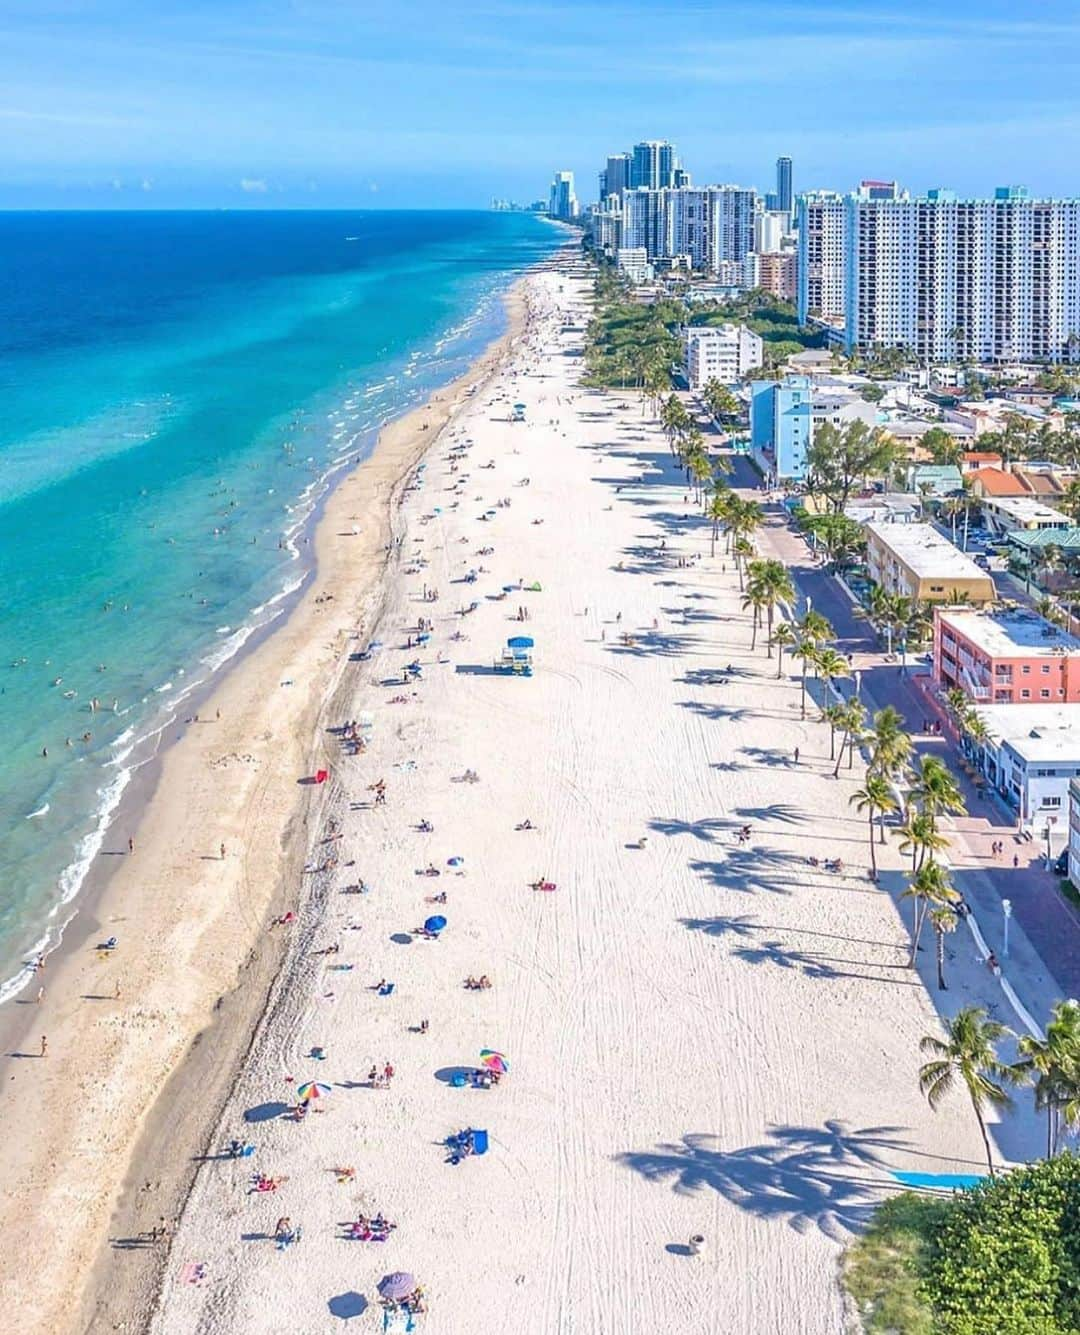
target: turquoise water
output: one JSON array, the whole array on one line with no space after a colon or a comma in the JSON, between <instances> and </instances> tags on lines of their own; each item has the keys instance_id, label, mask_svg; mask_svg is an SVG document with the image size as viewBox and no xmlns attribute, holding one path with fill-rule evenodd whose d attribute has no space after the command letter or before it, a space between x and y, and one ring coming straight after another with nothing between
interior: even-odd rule
<instances>
[{"instance_id":1,"label":"turquoise water","mask_svg":"<svg viewBox=\"0 0 1080 1335\"><path fill-rule=\"evenodd\" d=\"M302 527L337 469L369 451L379 425L458 374L504 324L499 292L562 241L554 228L527 216L480 213L299 213L291 214L0 214L0 728L0 996L10 992L34 954L62 928L131 773L195 688L227 663L257 627L282 614L284 598L305 574Z\"/></svg>"}]
</instances>

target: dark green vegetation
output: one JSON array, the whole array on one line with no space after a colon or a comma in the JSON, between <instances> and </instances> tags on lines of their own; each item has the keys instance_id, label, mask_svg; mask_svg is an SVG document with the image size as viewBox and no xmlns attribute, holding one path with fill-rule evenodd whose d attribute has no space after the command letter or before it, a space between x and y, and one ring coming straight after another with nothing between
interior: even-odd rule
<instances>
[{"instance_id":1,"label":"dark green vegetation","mask_svg":"<svg viewBox=\"0 0 1080 1335\"><path fill-rule=\"evenodd\" d=\"M1080 1158L1070 1152L988 1180L975 1189L942 1200L904 1193L880 1206L864 1236L850 1248L845 1265L845 1281L859 1308L868 1335L1072 1335L1080 1330Z\"/></svg>"},{"instance_id":2,"label":"dark green vegetation","mask_svg":"<svg viewBox=\"0 0 1080 1335\"><path fill-rule=\"evenodd\" d=\"M691 308L690 323L694 325L713 325L727 323L742 323L763 339L766 368L774 367L795 354L808 348L824 347L824 336L820 331L800 326L792 304L760 290L755 290L724 301L704 303Z\"/></svg>"}]
</instances>

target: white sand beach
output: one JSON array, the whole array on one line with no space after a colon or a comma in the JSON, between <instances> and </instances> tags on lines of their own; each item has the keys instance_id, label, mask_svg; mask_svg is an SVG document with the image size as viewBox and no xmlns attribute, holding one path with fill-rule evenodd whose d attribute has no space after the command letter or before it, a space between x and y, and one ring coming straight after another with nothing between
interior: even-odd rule
<instances>
[{"instance_id":1,"label":"white sand beach","mask_svg":"<svg viewBox=\"0 0 1080 1335\"><path fill-rule=\"evenodd\" d=\"M890 897L866 879L865 823L847 804L860 770L832 779L826 726L800 718L796 665L776 680L776 660L752 651L732 562L716 553L658 429L634 394L602 394L577 387L588 285L555 270L528 278L533 332L440 435L400 509L375 651L330 727L370 716L367 750L356 756L331 735L331 780L314 794L307 861L296 920L273 930L288 937L286 963L176 1231L152 1328L159 1335L376 1330L383 1320L376 1287L385 1272L411 1271L427 1295L418 1330L529 1332L838 1332L844 1324L837 1274L841 1246L892 1183L891 1169L979 1173L982 1153L976 1122L963 1102L935 1116L917 1091L918 1038L936 1028L934 1003L907 960L907 937ZM484 1047L506 1053L511 1071L495 1088L454 1087L454 1072L476 1067ZM516 633L534 638L532 677L495 674L492 663ZM446 1138L468 1127L488 1132L488 1153L448 1163ZM383 1242L348 1238L348 1223L380 1213L395 1226ZM330 1087L300 1123L289 1113L305 1080ZM849 872L831 876L806 860L840 855ZM414 932L434 912L448 920L437 940ZM300 1238L282 1249L272 1236L283 1217ZM369 1070L393 1065L390 1087L370 1088ZM415 648L418 617L432 619L431 639ZM255 1148L245 1159L223 1153L233 1138ZM276 1191L251 1191L254 1174L277 1180ZM490 991L466 990L468 976L489 975ZM417 658L421 678L403 685L402 668ZM507 421L519 400L528 420Z\"/></svg>"}]
</instances>

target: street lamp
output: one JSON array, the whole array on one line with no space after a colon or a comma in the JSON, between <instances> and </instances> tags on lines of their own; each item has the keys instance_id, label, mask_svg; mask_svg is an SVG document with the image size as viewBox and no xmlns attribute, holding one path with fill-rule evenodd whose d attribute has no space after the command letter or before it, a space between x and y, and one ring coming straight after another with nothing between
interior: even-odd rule
<instances>
[{"instance_id":1,"label":"street lamp","mask_svg":"<svg viewBox=\"0 0 1080 1335\"><path fill-rule=\"evenodd\" d=\"M1009 954L1009 946L1008 942L1009 930L1009 922L1012 915L1012 907L1011 900L1006 898L1002 900L1002 908L1004 919L1004 934L1003 955L1007 958Z\"/></svg>"}]
</instances>

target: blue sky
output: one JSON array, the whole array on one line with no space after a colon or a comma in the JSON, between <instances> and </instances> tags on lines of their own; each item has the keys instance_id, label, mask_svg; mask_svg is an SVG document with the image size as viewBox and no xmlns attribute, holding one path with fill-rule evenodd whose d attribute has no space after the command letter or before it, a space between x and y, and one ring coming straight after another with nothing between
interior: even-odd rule
<instances>
[{"instance_id":1,"label":"blue sky","mask_svg":"<svg viewBox=\"0 0 1080 1335\"><path fill-rule=\"evenodd\" d=\"M697 182L729 181L769 188L774 157L785 152L795 158L796 188L847 188L863 176L895 176L916 190L937 184L980 195L999 183L1024 182L1037 194L1080 194L1076 146L1080 120L1080 3L985 0L768 3L470 0L1 0L0 5L0 207L483 207L494 193L524 199L542 196L555 168L575 169L582 198L592 198L603 157L646 137L671 138Z\"/></svg>"}]
</instances>

